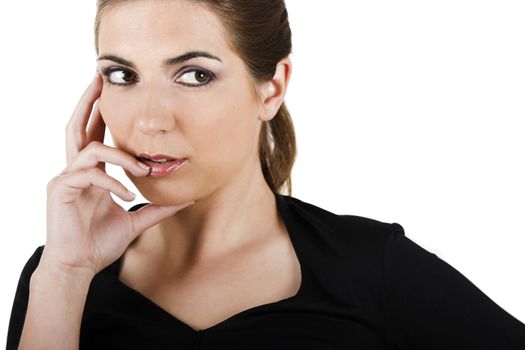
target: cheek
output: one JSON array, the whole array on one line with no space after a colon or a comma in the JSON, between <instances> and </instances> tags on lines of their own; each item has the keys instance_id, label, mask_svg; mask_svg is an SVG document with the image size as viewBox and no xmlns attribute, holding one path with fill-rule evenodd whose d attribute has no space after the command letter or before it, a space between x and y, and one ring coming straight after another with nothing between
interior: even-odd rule
<instances>
[{"instance_id":1,"label":"cheek","mask_svg":"<svg viewBox=\"0 0 525 350\"><path fill-rule=\"evenodd\" d=\"M107 128L111 135L115 144L116 145L122 143L119 141L126 139L129 134L129 123L123 117L128 114L124 109L116 106L125 106L108 93L102 93L98 101L100 111Z\"/></svg>"},{"instance_id":2,"label":"cheek","mask_svg":"<svg viewBox=\"0 0 525 350\"><path fill-rule=\"evenodd\" d=\"M111 98L104 88L103 89L99 98L98 102L97 102L103 119L107 126L110 128L113 121L112 116L114 115L114 111L112 107L114 106L112 103Z\"/></svg>"},{"instance_id":3,"label":"cheek","mask_svg":"<svg viewBox=\"0 0 525 350\"><path fill-rule=\"evenodd\" d=\"M231 168L243 161L249 156L252 151L252 144L256 142L257 120L252 107L250 104L232 103L230 98L225 100L222 105L218 105L202 114L204 122L196 123L192 126L188 126L187 130L193 134L192 140L199 140L197 144L193 143L196 152L204 163L213 168ZM242 101L242 99L238 99L235 101Z\"/></svg>"}]
</instances>

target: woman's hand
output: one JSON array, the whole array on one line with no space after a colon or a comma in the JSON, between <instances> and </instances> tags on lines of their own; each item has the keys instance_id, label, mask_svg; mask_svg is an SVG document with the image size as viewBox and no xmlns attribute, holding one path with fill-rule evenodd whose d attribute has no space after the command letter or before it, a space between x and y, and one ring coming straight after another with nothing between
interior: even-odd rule
<instances>
[{"instance_id":1,"label":"woman's hand","mask_svg":"<svg viewBox=\"0 0 525 350\"><path fill-rule=\"evenodd\" d=\"M103 144L106 125L103 120L97 105L93 107L102 90L102 77L97 73L93 81L83 94L66 127L67 166L60 174L49 181L47 188L47 237L42 260L55 268L87 272L93 276L120 257L135 238L145 230L193 203L193 201L174 206L162 206L150 204L134 212L128 212L113 201L110 192L127 201L131 201L135 198L120 182L105 173L105 161L121 166L136 176L147 176L150 170L142 168L133 156L115 148ZM87 133L86 129L92 110L94 115Z\"/></svg>"}]
</instances>

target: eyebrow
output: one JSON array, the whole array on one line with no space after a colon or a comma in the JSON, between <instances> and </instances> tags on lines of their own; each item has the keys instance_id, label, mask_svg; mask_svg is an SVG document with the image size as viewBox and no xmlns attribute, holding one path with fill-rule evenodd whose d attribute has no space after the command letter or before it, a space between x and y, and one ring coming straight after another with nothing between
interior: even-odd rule
<instances>
[{"instance_id":1,"label":"eyebrow","mask_svg":"<svg viewBox=\"0 0 525 350\"><path fill-rule=\"evenodd\" d=\"M164 66L168 66L175 65L188 60L198 57L202 57L217 60L221 62L223 61L220 58L205 51L190 51L178 56L171 58L166 59L162 62ZM97 58L97 61L102 60L110 60L120 64L128 66L132 68L136 69L136 65L132 62L123 58L110 54L103 54Z\"/></svg>"}]
</instances>

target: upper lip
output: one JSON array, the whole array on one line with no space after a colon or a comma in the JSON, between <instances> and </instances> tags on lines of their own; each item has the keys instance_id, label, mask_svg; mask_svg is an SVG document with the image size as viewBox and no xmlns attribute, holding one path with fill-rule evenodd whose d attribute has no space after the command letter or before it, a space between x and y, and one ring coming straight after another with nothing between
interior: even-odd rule
<instances>
[{"instance_id":1,"label":"upper lip","mask_svg":"<svg viewBox=\"0 0 525 350\"><path fill-rule=\"evenodd\" d=\"M151 155L146 153L141 153L136 157L139 158L144 158L157 160L166 159L170 160L179 159L184 159L184 157L175 156L160 154L155 154Z\"/></svg>"}]
</instances>

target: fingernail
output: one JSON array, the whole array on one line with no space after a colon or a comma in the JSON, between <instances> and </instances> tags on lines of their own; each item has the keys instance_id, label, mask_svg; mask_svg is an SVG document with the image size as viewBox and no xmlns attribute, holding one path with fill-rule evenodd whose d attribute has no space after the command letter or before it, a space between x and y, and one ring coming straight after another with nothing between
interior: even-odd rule
<instances>
[{"instance_id":1,"label":"fingernail","mask_svg":"<svg viewBox=\"0 0 525 350\"><path fill-rule=\"evenodd\" d=\"M136 194L128 190L127 189L128 194L134 198L136 197Z\"/></svg>"},{"instance_id":2,"label":"fingernail","mask_svg":"<svg viewBox=\"0 0 525 350\"><path fill-rule=\"evenodd\" d=\"M142 168L142 169L147 170L149 171L150 167L145 164L141 162L136 163Z\"/></svg>"}]
</instances>

